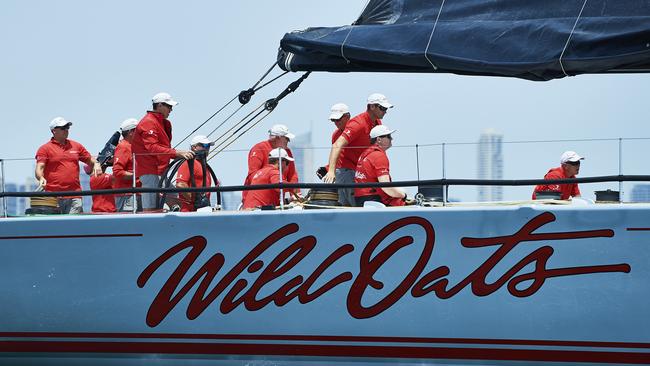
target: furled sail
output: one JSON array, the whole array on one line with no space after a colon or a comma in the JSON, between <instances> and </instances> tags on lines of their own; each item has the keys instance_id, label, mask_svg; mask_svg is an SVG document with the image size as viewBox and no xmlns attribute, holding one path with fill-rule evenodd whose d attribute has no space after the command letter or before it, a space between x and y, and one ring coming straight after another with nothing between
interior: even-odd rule
<instances>
[{"instance_id":1,"label":"furled sail","mask_svg":"<svg viewBox=\"0 0 650 366\"><path fill-rule=\"evenodd\" d=\"M370 0L360 16L352 25L336 27L317 27L286 34L281 41L278 64L287 71L379 72L443 72L468 75L485 75L515 77L533 80L546 80L587 73L650 72L650 0Z\"/></svg>"}]
</instances>

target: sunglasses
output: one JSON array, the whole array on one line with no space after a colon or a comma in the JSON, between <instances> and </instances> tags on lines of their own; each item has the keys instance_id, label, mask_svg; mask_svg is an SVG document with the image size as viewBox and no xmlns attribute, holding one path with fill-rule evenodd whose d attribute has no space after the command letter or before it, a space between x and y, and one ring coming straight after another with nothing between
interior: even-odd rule
<instances>
[{"instance_id":1,"label":"sunglasses","mask_svg":"<svg viewBox=\"0 0 650 366\"><path fill-rule=\"evenodd\" d=\"M570 161L568 161L565 163L573 166L580 166L581 162L580 161L572 162Z\"/></svg>"},{"instance_id":2,"label":"sunglasses","mask_svg":"<svg viewBox=\"0 0 650 366\"><path fill-rule=\"evenodd\" d=\"M70 126L69 125L65 125L67 126L56 127L56 129L63 130L69 130L70 128Z\"/></svg>"},{"instance_id":3,"label":"sunglasses","mask_svg":"<svg viewBox=\"0 0 650 366\"><path fill-rule=\"evenodd\" d=\"M388 108L382 106L378 104L376 105L382 112L386 112Z\"/></svg>"},{"instance_id":4,"label":"sunglasses","mask_svg":"<svg viewBox=\"0 0 650 366\"><path fill-rule=\"evenodd\" d=\"M201 145L204 149L209 150L211 146L210 144L200 144L200 147Z\"/></svg>"}]
</instances>

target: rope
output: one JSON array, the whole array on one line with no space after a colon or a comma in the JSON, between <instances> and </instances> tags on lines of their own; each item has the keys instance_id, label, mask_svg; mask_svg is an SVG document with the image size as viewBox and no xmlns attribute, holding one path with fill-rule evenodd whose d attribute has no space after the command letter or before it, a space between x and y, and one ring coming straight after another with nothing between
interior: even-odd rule
<instances>
[{"instance_id":1,"label":"rope","mask_svg":"<svg viewBox=\"0 0 650 366\"><path fill-rule=\"evenodd\" d=\"M255 92L270 84L286 74L287 72L283 73L269 81L258 87L258 86L269 74L277 65L277 61L271 65L271 66L253 86L247 90L241 92L235 96L223 106L197 127L173 147L176 148L179 146L202 127L206 124L238 98L242 105L208 135L208 137L212 134L238 112L242 109L243 105L247 103Z\"/></svg>"},{"instance_id":2,"label":"rope","mask_svg":"<svg viewBox=\"0 0 650 366\"><path fill-rule=\"evenodd\" d=\"M344 54L344 46L353 29L353 25L348 26L350 27L349 31L341 45L340 49L342 58L349 64L351 64L350 63L349 59L346 58Z\"/></svg>"},{"instance_id":3,"label":"rope","mask_svg":"<svg viewBox=\"0 0 650 366\"><path fill-rule=\"evenodd\" d=\"M426 59L433 68L434 70L438 69L436 65L432 62L428 56L428 51L431 43L432 37L434 33L441 14L442 10L444 6L445 0L443 0L441 4L440 8L433 26L429 39L424 55Z\"/></svg>"},{"instance_id":4,"label":"rope","mask_svg":"<svg viewBox=\"0 0 650 366\"><path fill-rule=\"evenodd\" d=\"M562 70L565 76L569 76L566 71L563 64L562 59L574 32L578 22L580 18L588 0L585 0L580 11L578 16L576 19L570 34L568 37L564 47L559 58L559 62Z\"/></svg>"},{"instance_id":5,"label":"rope","mask_svg":"<svg viewBox=\"0 0 650 366\"><path fill-rule=\"evenodd\" d=\"M202 127L219 113L229 105L235 100L239 97L235 96L228 102L218 110L214 113L207 119L191 132L173 147L175 149L179 146L185 141Z\"/></svg>"}]
</instances>

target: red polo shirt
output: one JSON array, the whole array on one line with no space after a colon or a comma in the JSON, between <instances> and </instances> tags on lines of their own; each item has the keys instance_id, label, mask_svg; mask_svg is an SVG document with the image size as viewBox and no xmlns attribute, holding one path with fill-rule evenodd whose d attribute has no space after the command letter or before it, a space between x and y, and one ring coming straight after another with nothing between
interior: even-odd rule
<instances>
[{"instance_id":1,"label":"red polo shirt","mask_svg":"<svg viewBox=\"0 0 650 366\"><path fill-rule=\"evenodd\" d=\"M561 200L566 200L572 197L581 195L578 184L574 183L564 184L540 185L536 186L532 195L532 199L536 199L536 192L546 191L561 192ZM544 179L548 180L553 179L560 179L575 178L575 176L567 177L563 168L561 166L556 168L550 169L544 177Z\"/></svg>"},{"instance_id":2,"label":"red polo shirt","mask_svg":"<svg viewBox=\"0 0 650 366\"><path fill-rule=\"evenodd\" d=\"M357 164L355 174L355 183L363 183L378 182L378 177L386 175L390 176L389 161L385 151L376 145L373 145L366 149L361 155ZM404 205L404 201L398 198L394 198L385 193L381 188L355 188L355 197L379 195L383 204L390 206L400 206Z\"/></svg>"},{"instance_id":3,"label":"red polo shirt","mask_svg":"<svg viewBox=\"0 0 650 366\"><path fill-rule=\"evenodd\" d=\"M128 172L133 173L133 164L131 143L123 139L119 143L116 148L114 154L113 173L114 179L113 184L113 188L117 189L120 188L132 188L132 178L126 178L124 174ZM136 181L136 186L140 186L139 181Z\"/></svg>"},{"instance_id":4,"label":"red polo shirt","mask_svg":"<svg viewBox=\"0 0 650 366\"><path fill-rule=\"evenodd\" d=\"M243 203L243 208L252 208L269 205L278 206L280 203L279 197L280 193L280 189L268 189L266 190L257 190L247 191L248 193ZM280 179L279 169L273 165L267 164L266 166L259 170L252 176L250 185L269 184L274 184L279 183ZM284 181L288 181L285 178Z\"/></svg>"},{"instance_id":5,"label":"red polo shirt","mask_svg":"<svg viewBox=\"0 0 650 366\"><path fill-rule=\"evenodd\" d=\"M337 168L341 168L356 169L359 158L364 151L364 149L370 146L370 131L375 126L383 123L380 119L374 120L376 121L371 120L369 113L366 111L356 116L349 121L341 135L346 139L348 143L339 156L339 160L337 162Z\"/></svg>"},{"instance_id":6,"label":"red polo shirt","mask_svg":"<svg viewBox=\"0 0 650 366\"><path fill-rule=\"evenodd\" d=\"M190 180L189 161L185 161L180 167L177 174L176 181L184 183L189 187L191 187ZM203 170L202 165L199 160L193 160L194 184L195 187L203 187ZM194 206L195 194L192 192L190 202L179 195L182 203L181 208L181 212L191 212L197 210ZM206 176L206 187L211 186L212 182L209 172ZM208 200L211 193L207 193Z\"/></svg>"},{"instance_id":7,"label":"red polo shirt","mask_svg":"<svg viewBox=\"0 0 650 366\"><path fill-rule=\"evenodd\" d=\"M161 175L167 167L170 159L175 158L176 150L171 148L172 130L171 122L163 117L159 112L148 111L139 123L136 129L132 144L132 150L136 155L136 176L139 177L143 175Z\"/></svg>"},{"instance_id":8,"label":"red polo shirt","mask_svg":"<svg viewBox=\"0 0 650 366\"><path fill-rule=\"evenodd\" d=\"M91 154L78 142L68 139L62 144L53 139L40 147L35 156L37 163L45 163L44 176L47 181L45 188L46 191L56 192L61 191L81 191L79 176L79 161L91 164Z\"/></svg>"},{"instance_id":9,"label":"red polo shirt","mask_svg":"<svg viewBox=\"0 0 650 366\"><path fill-rule=\"evenodd\" d=\"M244 185L250 185L254 174L259 170L268 165L268 158L269 154L273 148L269 140L265 140L253 146L248 155L248 172L245 180ZM285 182L294 183L298 183L299 180L294 161L291 161L283 175L286 179ZM242 201L245 201L246 196L250 191L242 191ZM292 151L289 148L285 149L290 157L293 157Z\"/></svg>"},{"instance_id":10,"label":"red polo shirt","mask_svg":"<svg viewBox=\"0 0 650 366\"><path fill-rule=\"evenodd\" d=\"M92 198L93 203L92 206L92 212L115 212L116 210L114 195L93 195ZM91 190L111 189L113 180L111 174L104 173L100 175L90 177L90 186Z\"/></svg>"}]
</instances>

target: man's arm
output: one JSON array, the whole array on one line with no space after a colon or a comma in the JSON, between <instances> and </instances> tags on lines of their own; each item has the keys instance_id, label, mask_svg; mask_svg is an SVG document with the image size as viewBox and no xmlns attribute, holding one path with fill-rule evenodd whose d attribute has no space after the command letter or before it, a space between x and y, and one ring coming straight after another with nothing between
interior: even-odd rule
<instances>
[{"instance_id":1,"label":"man's arm","mask_svg":"<svg viewBox=\"0 0 650 366\"><path fill-rule=\"evenodd\" d=\"M45 187L47 183L47 182L44 176L45 162L37 162L35 170L35 177L38 182L40 187Z\"/></svg>"},{"instance_id":2,"label":"man's arm","mask_svg":"<svg viewBox=\"0 0 650 366\"><path fill-rule=\"evenodd\" d=\"M381 187L381 188L385 193L394 198L398 198L405 199L406 197L406 193L398 187ZM390 176L388 175L382 175L377 178L379 182L390 182Z\"/></svg>"},{"instance_id":3,"label":"man's arm","mask_svg":"<svg viewBox=\"0 0 650 366\"><path fill-rule=\"evenodd\" d=\"M323 178L324 183L331 183L335 182L335 172L337 161L342 150L344 148L349 144L346 138L340 135L336 142L332 146L329 156L329 169L327 173Z\"/></svg>"}]
</instances>

